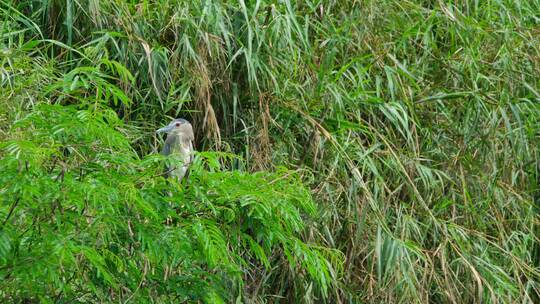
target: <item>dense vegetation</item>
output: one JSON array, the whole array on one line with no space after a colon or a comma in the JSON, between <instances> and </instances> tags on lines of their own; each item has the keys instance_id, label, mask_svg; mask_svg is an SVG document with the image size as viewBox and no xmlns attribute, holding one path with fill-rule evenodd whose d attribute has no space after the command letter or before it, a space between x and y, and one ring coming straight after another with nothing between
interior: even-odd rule
<instances>
[{"instance_id":1,"label":"dense vegetation","mask_svg":"<svg viewBox=\"0 0 540 304\"><path fill-rule=\"evenodd\" d=\"M89 303L101 302L164 303L192 302L299 303L532 303L539 300L540 282L539 210L540 206L540 0L434 1L424 0L308 1L274 0L248 1L0 0L0 68L0 302ZM163 178L163 167L169 160L157 153L163 141L154 132L174 117L186 117L195 126L197 155L188 180L180 184Z\"/></svg>"}]
</instances>

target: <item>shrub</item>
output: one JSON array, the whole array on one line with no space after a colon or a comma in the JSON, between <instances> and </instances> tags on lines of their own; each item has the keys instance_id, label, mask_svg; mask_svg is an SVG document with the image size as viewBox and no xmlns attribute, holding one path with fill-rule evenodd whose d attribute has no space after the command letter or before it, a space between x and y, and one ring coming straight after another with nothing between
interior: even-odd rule
<instances>
[{"instance_id":1,"label":"shrub","mask_svg":"<svg viewBox=\"0 0 540 304\"><path fill-rule=\"evenodd\" d=\"M286 260L290 268L307 275L325 294L332 280L329 259L337 253L301 241L306 216L316 214L316 208L307 189L303 186L297 173L283 169L273 173L263 172L223 171L223 166L233 160L238 161L234 155L208 152L200 153L192 166L190 177L184 184L176 184L162 177L164 157L152 154L140 159L130 146L128 138L121 132L122 126L115 113L105 108L82 109L72 106L41 104L13 125L10 139L2 143L2 158L0 162L0 216L2 220L0 234L0 297L6 301L39 300L45 302L148 301L169 302L202 300L209 302L231 301L240 294L250 267L272 268L281 260Z\"/></svg>"}]
</instances>

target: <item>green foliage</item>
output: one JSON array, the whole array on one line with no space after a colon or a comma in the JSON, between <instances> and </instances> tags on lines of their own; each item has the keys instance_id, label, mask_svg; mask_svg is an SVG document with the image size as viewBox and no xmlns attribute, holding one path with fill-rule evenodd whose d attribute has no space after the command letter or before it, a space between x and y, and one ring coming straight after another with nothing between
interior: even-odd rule
<instances>
[{"instance_id":1,"label":"green foliage","mask_svg":"<svg viewBox=\"0 0 540 304\"><path fill-rule=\"evenodd\" d=\"M2 190L0 217L2 221L0 256L0 296L6 301L36 300L45 297L64 302L83 301L140 301L151 299L162 301L204 300L214 303L215 299L232 300L236 287L242 284L246 265L256 263L270 269L275 259L272 255L281 251L286 252L290 267L305 270L324 292L331 283L328 261L319 248L303 243L298 237L304 228L303 214L315 214L315 209L310 194L302 185L296 173L284 170L273 173L254 173L222 171L219 162L222 158L219 154L207 152L201 154L193 165L189 182L183 185L171 184L159 175L163 166L162 157L152 154L140 160L130 147L128 139L118 130L123 125L109 109L79 110L72 106L40 105L24 118L14 124L11 132L13 139L4 142L0 165Z\"/></svg>"},{"instance_id":2,"label":"green foliage","mask_svg":"<svg viewBox=\"0 0 540 304\"><path fill-rule=\"evenodd\" d=\"M161 299L155 294L146 294L151 275L159 287L197 285L196 291L220 285L208 298L232 301L231 293L241 294L246 302L273 302L278 295L292 302L318 302L326 292L328 302L475 303L538 302L540 291L539 197L540 115L539 15L540 1L396 1L201 1L167 0L137 2L118 1L1 1L0 6L3 21L0 39L1 80L0 135L4 143L2 164L10 174L37 171L52 188L46 195L87 193L74 185L73 193L62 189L69 178L82 183L87 175L97 180L91 193L108 193L97 200L128 201L134 206L119 211L109 206L102 212L134 212L137 225L157 225L148 232L153 242L158 228L189 231L186 268L186 280L167 284L161 269L161 283L154 257L142 247L143 256L121 259L125 270L135 261L139 271L129 284L110 271L103 244L103 236L86 236L87 245L78 244L75 263L93 284L123 290L114 296ZM154 156L158 143L152 132L170 117L184 116L194 123L198 150L225 151L215 154L202 152L187 185L169 185L159 175L163 159ZM53 127L48 117L38 126L43 110L62 116L80 129ZM173 201L183 201L192 225L186 230L170 207ZM1 190L5 216L19 195L13 190ZM15 247L12 238L1 235L0 253L11 254ZM316 204L311 204L301 182L309 185ZM60 108L34 107L40 104L63 104ZM161 225L165 213L175 225ZM87 286L76 281L58 286ZM103 124L117 131L105 134ZM73 147L74 137L86 143ZM29 235L33 221L26 217ZM166 238L159 246L172 247ZM282 172L281 167L293 168L293 172ZM245 162L228 154L241 155Z\"/></svg>"}]
</instances>

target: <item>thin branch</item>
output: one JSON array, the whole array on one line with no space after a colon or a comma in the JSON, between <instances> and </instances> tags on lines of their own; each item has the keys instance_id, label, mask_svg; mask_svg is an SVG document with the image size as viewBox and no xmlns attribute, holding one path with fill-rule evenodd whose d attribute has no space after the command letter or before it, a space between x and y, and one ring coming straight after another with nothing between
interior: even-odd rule
<instances>
[{"instance_id":1,"label":"thin branch","mask_svg":"<svg viewBox=\"0 0 540 304\"><path fill-rule=\"evenodd\" d=\"M12 215L15 209L20 201L20 197L18 197L12 205L10 209L8 214L3 222L2 226L6 226L5 225Z\"/></svg>"}]
</instances>

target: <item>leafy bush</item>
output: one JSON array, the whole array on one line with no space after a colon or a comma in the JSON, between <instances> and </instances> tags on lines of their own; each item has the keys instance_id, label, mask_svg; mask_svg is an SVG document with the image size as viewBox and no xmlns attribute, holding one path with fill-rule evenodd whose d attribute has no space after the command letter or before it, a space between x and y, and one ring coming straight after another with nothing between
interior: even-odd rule
<instances>
[{"instance_id":1,"label":"leafy bush","mask_svg":"<svg viewBox=\"0 0 540 304\"><path fill-rule=\"evenodd\" d=\"M252 173L221 170L222 166L236 156L207 152L199 154L194 163L187 183L181 185L167 181L162 176L164 158L153 154L140 159L121 130L122 126L115 113L105 108L81 110L73 106L49 105L42 104L12 126L12 138L2 144L2 159L0 163L1 218L0 243L0 298L7 302L37 300L45 302L146 301L170 302L201 300L212 303L232 300L242 289L249 265L257 265L270 270L283 254L293 270L304 270L325 294L332 281L330 259L336 253L302 242L300 237L305 225L303 215L315 215L316 211L309 192L302 184L296 172L280 170L275 173Z\"/></svg>"}]
</instances>

